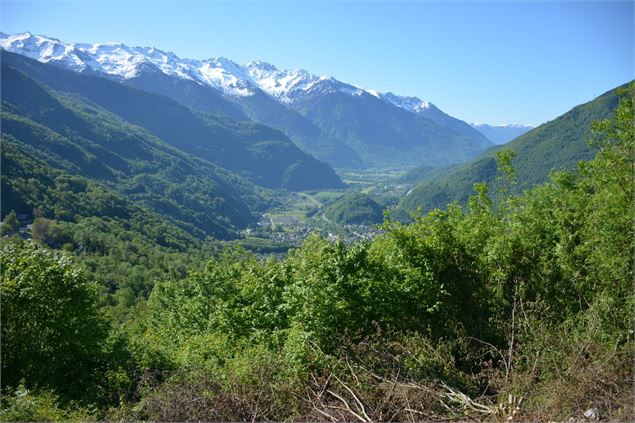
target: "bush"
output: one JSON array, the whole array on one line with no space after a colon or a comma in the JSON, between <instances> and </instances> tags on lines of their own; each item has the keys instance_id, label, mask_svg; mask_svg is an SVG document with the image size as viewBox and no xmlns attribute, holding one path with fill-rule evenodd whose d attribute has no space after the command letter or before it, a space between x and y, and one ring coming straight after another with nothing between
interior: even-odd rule
<instances>
[{"instance_id":1,"label":"bush","mask_svg":"<svg viewBox=\"0 0 635 423\"><path fill-rule=\"evenodd\" d=\"M99 380L103 348L107 335L107 323L99 312L97 292L95 288L64 254L40 248L31 243L19 245L5 245L0 251L0 263L2 275L0 286L2 309L2 369L3 385L16 387L22 378L31 386L47 387L74 399L86 397L86 388Z\"/></svg>"},{"instance_id":2,"label":"bush","mask_svg":"<svg viewBox=\"0 0 635 423\"><path fill-rule=\"evenodd\" d=\"M97 421L93 411L77 406L77 404L71 404L69 408L61 408L59 404L58 397L50 391L44 391L36 394L30 391L20 384L11 395L3 395L2 404L2 408L0 411L0 421L7 422L38 422L42 421L53 422L51 421L59 422L69 421L78 422Z\"/></svg>"}]
</instances>

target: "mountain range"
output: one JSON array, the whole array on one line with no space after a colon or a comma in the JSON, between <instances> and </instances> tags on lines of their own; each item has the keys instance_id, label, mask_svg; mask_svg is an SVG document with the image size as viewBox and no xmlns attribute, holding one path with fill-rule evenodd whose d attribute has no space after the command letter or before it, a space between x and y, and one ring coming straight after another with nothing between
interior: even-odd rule
<instances>
[{"instance_id":1,"label":"mountain range","mask_svg":"<svg viewBox=\"0 0 635 423\"><path fill-rule=\"evenodd\" d=\"M274 202L267 188L294 190L345 187L330 166L303 152L281 132L257 123L196 112L167 97L130 87L106 78L76 73L2 50L0 59L2 66L2 216L13 210L31 218L40 215L62 221L77 222L87 218L123 219L121 225L135 227L137 232L144 233L160 245L186 245L189 239L234 238L239 230L255 222Z\"/></svg>"},{"instance_id":2,"label":"mountain range","mask_svg":"<svg viewBox=\"0 0 635 423\"><path fill-rule=\"evenodd\" d=\"M183 245L189 239L232 238L277 202L268 189L304 190L345 188L332 167L382 167L419 165L402 177L400 183L413 186L394 211L401 216L419 206L427 210L456 201L465 202L475 182L497 183L495 154L498 149L480 130L498 143L515 136L505 147L518 153L513 163L518 173L517 191L543 182L554 169L571 167L595 153L588 144L591 121L611 117L618 100L614 90L536 128L518 125L499 126L471 125L418 98L377 92L300 70L288 71L260 61L241 66L227 59L189 60L152 48L128 47L122 44L68 45L54 39L28 34L0 35L2 74L2 139L3 145L2 216L12 210L33 216L38 212L63 222L98 216L151 223L146 235L161 245ZM381 207L368 197L352 195L331 206L324 216L347 223L379 221ZM357 208L365 210L363 218L348 212Z\"/></svg>"},{"instance_id":3,"label":"mountain range","mask_svg":"<svg viewBox=\"0 0 635 423\"><path fill-rule=\"evenodd\" d=\"M283 70L260 60L241 65L222 57L201 60L185 59L153 47L129 47L123 44L67 44L53 38L28 33L9 35L0 32L0 48L78 73L111 78L123 84L166 96L196 111L243 120L250 119L279 130L305 151L335 167L354 168L427 165L436 166L462 162L475 156L493 144L486 136L466 123L443 112L431 103L418 98L378 92L340 81L332 77L315 75L303 70Z\"/></svg>"},{"instance_id":4,"label":"mountain range","mask_svg":"<svg viewBox=\"0 0 635 423\"><path fill-rule=\"evenodd\" d=\"M504 144L525 133L534 128L532 125L518 124L496 125L480 124L472 123L471 126L475 128L484 135L492 142L497 145Z\"/></svg>"}]
</instances>

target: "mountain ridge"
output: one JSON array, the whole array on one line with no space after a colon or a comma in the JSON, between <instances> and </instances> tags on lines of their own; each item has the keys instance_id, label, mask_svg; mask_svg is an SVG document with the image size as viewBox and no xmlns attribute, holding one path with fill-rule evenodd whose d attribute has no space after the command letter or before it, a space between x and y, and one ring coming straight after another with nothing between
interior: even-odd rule
<instances>
[{"instance_id":1,"label":"mountain ridge","mask_svg":"<svg viewBox=\"0 0 635 423\"><path fill-rule=\"evenodd\" d=\"M410 211L420 208L425 212L435 208L444 208L454 200L464 205L468 198L474 191L473 187L475 183L485 182L489 184L491 195L496 199L500 181L496 180L497 173L496 152L502 149L511 149L516 155L511 163L516 170L518 183L512 188L517 192L530 188L546 181L553 170L574 170L580 160L588 160L594 157L596 151L588 142L591 138L591 124L595 121L611 118L619 102L618 91L628 84L623 84L587 102L574 107L562 115L533 129L514 139L508 144L491 147L472 160L446 169L437 169L431 170L425 167L415 169L401 178L412 183L416 174L421 175L418 183L401 199L395 214L404 219Z\"/></svg>"},{"instance_id":2,"label":"mountain ridge","mask_svg":"<svg viewBox=\"0 0 635 423\"><path fill-rule=\"evenodd\" d=\"M322 83L330 84L332 89L336 89L356 95L366 92L379 97L373 90L366 90L358 86L341 82L330 76L312 74L302 69L279 69L270 63L259 60L249 62L244 66L224 57L216 57L200 60L179 57L175 54L152 47L130 47L122 43L99 43L91 44L83 43L67 44L58 39L28 32L11 35L0 32L0 45L3 49L47 63L59 64L69 67L76 72L90 70L127 79L135 77L143 66L153 65L165 74L195 81L221 90L225 93L235 96L250 96L254 94L253 88L257 88L284 102L292 102L295 98L291 94L315 89Z\"/></svg>"},{"instance_id":3,"label":"mountain ridge","mask_svg":"<svg viewBox=\"0 0 635 423\"><path fill-rule=\"evenodd\" d=\"M249 118L280 130L303 149L334 166L355 168L362 167L381 167L407 164L411 156L437 166L467 160L491 144L486 137L463 122L440 111L431 103L421 101L418 109L407 106L417 97L397 96L391 93L382 94L323 75L319 76L300 69L295 70L279 69L268 62L252 61L243 66L221 56L204 60L182 59L170 52L166 52L153 47L129 47L121 43L95 44L66 44L56 39L28 33L14 35L0 34L0 48L80 73L95 73L109 76L126 84L165 95L188 106L209 113L219 113L235 118ZM382 101L386 117L379 126L386 142L394 140L397 147L391 146L377 154L370 154L360 126L342 127L342 121L325 123L326 118L306 110L321 103L327 103L348 113L380 107L376 101ZM404 137L403 130L414 118L403 115L400 110L417 117L415 121L424 122ZM374 112L358 118L363 122L373 118ZM203 91L200 87L206 87L218 94Z\"/></svg>"},{"instance_id":4,"label":"mountain ridge","mask_svg":"<svg viewBox=\"0 0 635 423\"><path fill-rule=\"evenodd\" d=\"M2 52L2 64L8 64L56 90L82 97L116 114L131 123L145 128L161 139L179 149L212 162L231 171L238 172L258 185L269 188L311 189L322 187L342 187L343 183L330 167L300 150L279 131L253 122L243 122L197 114L190 109L167 97L123 85L105 78L79 74L38 62L12 53ZM316 171L313 180L294 181L284 180L285 171L292 167L298 171L297 162ZM270 152L276 150L276 142L280 154L273 155L277 158L276 167L267 167L260 157L265 149ZM260 139L252 139L244 135L250 132L258 133Z\"/></svg>"}]
</instances>

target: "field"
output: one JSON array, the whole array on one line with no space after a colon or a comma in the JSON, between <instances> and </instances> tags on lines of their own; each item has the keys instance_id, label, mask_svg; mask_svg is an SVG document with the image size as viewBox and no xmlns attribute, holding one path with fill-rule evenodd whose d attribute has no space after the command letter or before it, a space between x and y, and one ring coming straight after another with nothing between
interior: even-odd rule
<instances>
[{"instance_id":1,"label":"field","mask_svg":"<svg viewBox=\"0 0 635 423\"><path fill-rule=\"evenodd\" d=\"M404 169L373 169L361 171L338 170L338 174L348 184L348 189L334 190L291 192L280 190L274 192L280 205L263 214L257 226L243 231L243 238L234 242L255 252L267 254L279 254L289 248L299 246L310 233L315 231L332 240L339 239L349 242L370 237L378 231L370 226L352 225L341 225L326 218L322 212L327 205L349 194L360 192L373 196L384 204L390 204L404 194L408 188L395 182L405 171Z\"/></svg>"}]
</instances>

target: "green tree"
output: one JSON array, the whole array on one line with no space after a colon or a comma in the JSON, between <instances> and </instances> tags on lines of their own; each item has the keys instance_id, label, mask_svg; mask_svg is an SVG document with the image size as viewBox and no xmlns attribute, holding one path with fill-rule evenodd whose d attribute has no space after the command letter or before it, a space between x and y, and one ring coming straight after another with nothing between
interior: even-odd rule
<instances>
[{"instance_id":1,"label":"green tree","mask_svg":"<svg viewBox=\"0 0 635 423\"><path fill-rule=\"evenodd\" d=\"M86 396L86 388L99 379L100 362L108 328L99 311L97 293L94 287L71 262L67 255L37 247L30 242L22 246L8 245L0 250L1 281L0 288L2 311L2 376L4 385L16 387L23 378L29 386L50 387L62 395L66 394L71 398L81 398Z\"/></svg>"},{"instance_id":2,"label":"green tree","mask_svg":"<svg viewBox=\"0 0 635 423\"><path fill-rule=\"evenodd\" d=\"M0 236L11 235L15 234L19 231L20 223L17 218L15 211L11 210L5 217L0 230Z\"/></svg>"},{"instance_id":3,"label":"green tree","mask_svg":"<svg viewBox=\"0 0 635 423\"><path fill-rule=\"evenodd\" d=\"M65 232L61 226L54 220L41 217L37 217L33 222L31 233L33 239L41 242L51 247L58 247L72 240L71 236Z\"/></svg>"}]
</instances>

